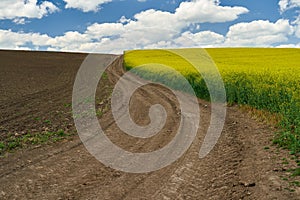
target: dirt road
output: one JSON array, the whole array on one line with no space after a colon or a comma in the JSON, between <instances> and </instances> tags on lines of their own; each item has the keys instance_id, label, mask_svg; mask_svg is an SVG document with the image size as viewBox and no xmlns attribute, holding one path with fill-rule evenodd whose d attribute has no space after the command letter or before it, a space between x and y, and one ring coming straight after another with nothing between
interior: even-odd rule
<instances>
[{"instance_id":1,"label":"dirt road","mask_svg":"<svg viewBox=\"0 0 300 200\"><path fill-rule=\"evenodd\" d=\"M292 166L282 164L282 158L288 158L288 152L281 151L270 145L274 129L270 126L252 119L251 115L241 110L236 106L228 107L225 127L217 144L207 157L199 160L198 153L210 121L210 103L199 100L201 115L201 123L195 140L184 156L171 165L157 171L143 174L134 174L118 171L105 166L88 153L76 133L69 104L72 99L72 87L79 67L86 54L75 54L1 51L0 56L1 79L0 136L3 141L9 133L21 135L29 131L37 133L47 130L53 130L62 129L74 135L69 137L62 141L45 145L34 145L8 153L0 158L0 199L178 199L300 199L300 188L291 186L290 181L282 180L289 177L290 173L285 170ZM97 91L97 109L101 109L104 113L99 120L107 135L115 144L131 152L149 152L161 148L171 141L178 128L180 117L178 102L172 92L162 86L151 84L140 89L132 96L130 110L132 117L138 125L144 125L149 124L148 110L151 105L158 103L164 106L168 114L166 125L157 135L149 139L138 139L127 135L120 131L115 123L108 105L111 92L114 84L124 72L122 65L122 57L117 57L107 72L108 76L106 83L101 82ZM98 55L104 57L108 55Z\"/></svg>"}]
</instances>

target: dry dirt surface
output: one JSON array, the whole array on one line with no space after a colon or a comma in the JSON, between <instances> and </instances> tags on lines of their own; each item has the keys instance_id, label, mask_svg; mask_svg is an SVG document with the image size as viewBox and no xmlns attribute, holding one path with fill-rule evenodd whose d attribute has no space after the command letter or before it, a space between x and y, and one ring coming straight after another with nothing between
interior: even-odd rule
<instances>
[{"instance_id":1,"label":"dry dirt surface","mask_svg":"<svg viewBox=\"0 0 300 200\"><path fill-rule=\"evenodd\" d=\"M70 104L72 100L72 89L76 74L86 54L51 53L42 52L0 51L0 74L1 80L0 95L0 141L6 141L9 134L19 137L29 132L37 134L47 131L64 130L69 136L59 142L50 142L45 144L27 145L2 155L0 159L0 199L156 199L300 199L300 189L291 184L290 173L287 169L295 166L282 164L282 158L289 158L288 152L278 149L270 144L275 130L271 126L253 119L252 115L234 106L228 107L225 127L217 144L207 157L201 159L197 156L210 121L210 103L199 100L201 122L196 138L186 153L178 160L172 164L157 171L141 174L127 173L115 170L104 165L89 154L78 137L72 117ZM137 139L124 134L115 123L109 106L110 102L110 94L115 83L124 72L122 65L122 56L106 55L98 55L104 60L108 58L116 58L107 71L108 76L103 78L97 91L97 107L101 112L99 120L107 136L117 145L129 151L136 152L150 152L158 149L170 142L178 128L180 117L178 102L171 91L157 84L152 84L142 87L132 96L130 110L132 117L138 125L144 125L149 123L148 112L151 105L158 103L164 106L168 114L165 127L156 135L149 139Z\"/></svg>"}]
</instances>

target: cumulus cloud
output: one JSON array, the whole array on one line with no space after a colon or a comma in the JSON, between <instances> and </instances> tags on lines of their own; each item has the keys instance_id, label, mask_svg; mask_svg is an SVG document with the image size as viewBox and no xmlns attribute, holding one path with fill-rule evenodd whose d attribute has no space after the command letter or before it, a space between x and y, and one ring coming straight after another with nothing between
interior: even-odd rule
<instances>
[{"instance_id":1,"label":"cumulus cloud","mask_svg":"<svg viewBox=\"0 0 300 200\"><path fill-rule=\"evenodd\" d=\"M76 49L82 44L83 44L87 43L91 41L91 39L88 35L79 33L80 32L72 31L68 31L70 32L66 32L63 36L59 36L52 38L48 38L48 39L44 44L44 45L51 46L57 48L62 48L60 49L68 48L69 50Z\"/></svg>"},{"instance_id":2,"label":"cumulus cloud","mask_svg":"<svg viewBox=\"0 0 300 200\"><path fill-rule=\"evenodd\" d=\"M221 22L234 20L241 14L248 12L247 8L237 7L228 7L220 6L218 2L210 0L196 0L194 1L181 3L174 13L158 10L151 9L135 14L133 19L127 19L123 16L117 23L107 23L99 24L97 23L90 25L84 33L77 33L76 38L84 38L77 41L67 42L73 36L67 34L56 38L49 43L51 47L58 46L64 50L74 49L74 44L77 44L77 51L120 52L124 49L135 48L168 47L183 46L184 42L188 42L190 47L194 41L194 46L199 45L208 45L212 43L216 44L224 38L220 35L212 32L202 32L197 34L193 34L189 32L182 34L182 30L187 29L192 25L202 22ZM191 10L191 7L197 6L198 9L201 5L207 9ZM195 15L186 16L186 13L190 13L195 11ZM212 10L216 8L218 12ZM212 42L213 38L217 41Z\"/></svg>"},{"instance_id":3,"label":"cumulus cloud","mask_svg":"<svg viewBox=\"0 0 300 200\"><path fill-rule=\"evenodd\" d=\"M41 46L45 45L45 41L46 42L50 39L52 39L47 35L42 35L38 33L28 33L18 32L14 32L10 30L0 30L0 47L6 49L26 49L28 44L32 44L34 46Z\"/></svg>"},{"instance_id":4,"label":"cumulus cloud","mask_svg":"<svg viewBox=\"0 0 300 200\"><path fill-rule=\"evenodd\" d=\"M281 19L274 23L268 21L260 20L254 21L247 23L240 23L233 25L229 28L229 32L227 33L226 38L225 45L230 46L266 46L271 45L275 43L285 42L288 40L288 36L293 35L294 31L293 27L290 25L288 20Z\"/></svg>"},{"instance_id":5,"label":"cumulus cloud","mask_svg":"<svg viewBox=\"0 0 300 200\"><path fill-rule=\"evenodd\" d=\"M25 0L27 1L21 0L1 0L0 9L0 20L3 19L13 19L18 18L22 20L22 18L39 18L39 19L47 15L55 12L59 10L54 4L49 1L43 1L42 3L38 4L37 0Z\"/></svg>"},{"instance_id":6,"label":"cumulus cloud","mask_svg":"<svg viewBox=\"0 0 300 200\"><path fill-rule=\"evenodd\" d=\"M182 35L174 40L178 44L178 46L193 47L208 47L222 45L222 44L224 41L224 36L211 31L203 31L195 33L192 33L189 31L183 33L182 34Z\"/></svg>"},{"instance_id":7,"label":"cumulus cloud","mask_svg":"<svg viewBox=\"0 0 300 200\"><path fill-rule=\"evenodd\" d=\"M23 48L29 43L38 48L45 48L49 50L92 52L119 53L126 49L141 48L164 48L187 47L237 46L269 46L287 41L288 37L295 32L288 20L281 19L274 23L269 21L260 20L244 23L239 23L231 26L228 32L225 36L211 31L202 31L199 24L206 22L208 23L225 22L235 20L240 15L248 12L247 8L239 7L220 6L219 1L207 0L195 0L181 3L173 13L164 11L151 9L138 13L131 19L127 19L123 17L115 23L95 23L88 26L84 32L72 31L67 32L60 36L52 37L36 33L13 32L10 30L0 30L0 48ZM98 1L95 5L104 1ZM71 2L71 0L64 0Z\"/></svg>"},{"instance_id":8,"label":"cumulus cloud","mask_svg":"<svg viewBox=\"0 0 300 200\"><path fill-rule=\"evenodd\" d=\"M75 31L66 32L64 35L53 37L36 33L13 32L10 30L0 30L0 48L16 49L25 48L28 44L32 44L36 49L45 48L48 50L63 51L97 52L110 53L122 53L123 50L141 48L166 48L189 47L203 47L226 46L268 46L287 41L287 37L293 33L293 29L287 20L279 20L275 23L260 20L247 23L241 23L231 26L226 36L210 31L201 31L193 33L189 31L177 34L166 36L158 36L154 38L149 37L152 35L161 35L156 32L139 31L140 29L132 24L128 28L126 24L118 23L92 24L82 33ZM129 23L137 23L135 20ZM132 35L135 30L138 33ZM292 47L292 43L288 46Z\"/></svg>"},{"instance_id":9,"label":"cumulus cloud","mask_svg":"<svg viewBox=\"0 0 300 200\"><path fill-rule=\"evenodd\" d=\"M280 0L279 3L281 13L282 13L292 8L300 8L300 0ZM296 20L292 22L292 25L294 25L295 32L295 36L298 38L300 38L300 17L299 13L295 12L296 13L299 15L296 17Z\"/></svg>"},{"instance_id":10,"label":"cumulus cloud","mask_svg":"<svg viewBox=\"0 0 300 200\"><path fill-rule=\"evenodd\" d=\"M187 2L182 2L178 8L176 9L176 13L175 13L178 19L191 23L197 23L212 22L210 23L219 22L224 22L231 21L237 19L239 15L244 14L249 12L248 8L236 6L234 7L224 6L220 6L220 5L219 1L213 0L193 0L195 1Z\"/></svg>"},{"instance_id":11,"label":"cumulus cloud","mask_svg":"<svg viewBox=\"0 0 300 200\"><path fill-rule=\"evenodd\" d=\"M101 24L95 23L88 27L85 33L87 33L85 34L91 36L94 38L112 37L116 36L115 37L122 35L125 31L125 28L123 24L121 23L105 23Z\"/></svg>"},{"instance_id":12,"label":"cumulus cloud","mask_svg":"<svg viewBox=\"0 0 300 200\"><path fill-rule=\"evenodd\" d=\"M179 36L178 37L168 41L162 41L144 46L144 48L148 49L159 48L175 48L184 47L186 48L201 47L201 48L218 46L222 45L224 41L224 36L211 31L203 31L195 33L191 33L190 31L185 31L187 32L184 32Z\"/></svg>"},{"instance_id":13,"label":"cumulus cloud","mask_svg":"<svg viewBox=\"0 0 300 200\"><path fill-rule=\"evenodd\" d=\"M133 20L126 21L126 24L121 28L119 24L118 27L120 33L120 37L130 41L135 41L136 45L142 45L147 46L153 44L166 44L162 41L172 40L181 36L182 30L187 29L194 24L208 22L212 23L217 22L223 22L235 20L240 15L248 12L247 8L239 7L220 6L218 1L208 0L195 0L193 1L181 3L174 13L152 9L141 12L135 15ZM111 28L111 30L115 30L115 28Z\"/></svg>"},{"instance_id":14,"label":"cumulus cloud","mask_svg":"<svg viewBox=\"0 0 300 200\"><path fill-rule=\"evenodd\" d=\"M299 15L295 21L294 20L292 24L294 25L295 35L297 38L300 38L300 17Z\"/></svg>"},{"instance_id":15,"label":"cumulus cloud","mask_svg":"<svg viewBox=\"0 0 300 200\"><path fill-rule=\"evenodd\" d=\"M99 10L101 5L113 1L111 0L63 0L66 4L65 8L72 8L82 10L84 12L94 11L95 12Z\"/></svg>"},{"instance_id":16,"label":"cumulus cloud","mask_svg":"<svg viewBox=\"0 0 300 200\"><path fill-rule=\"evenodd\" d=\"M280 11L283 12L289 9L296 7L300 7L300 0L280 0L278 4L280 8Z\"/></svg>"}]
</instances>

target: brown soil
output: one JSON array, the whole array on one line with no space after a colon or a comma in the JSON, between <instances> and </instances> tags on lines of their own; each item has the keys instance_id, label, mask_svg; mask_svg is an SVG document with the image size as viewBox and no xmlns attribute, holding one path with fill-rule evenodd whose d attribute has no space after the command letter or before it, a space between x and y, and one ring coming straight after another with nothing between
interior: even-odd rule
<instances>
[{"instance_id":1,"label":"brown soil","mask_svg":"<svg viewBox=\"0 0 300 200\"><path fill-rule=\"evenodd\" d=\"M199 159L198 153L210 121L210 103L199 100L201 112L201 125L195 140L185 155L171 165L154 172L142 174L133 174L117 171L105 166L88 153L76 133L71 113L72 89L76 74L86 54L4 51L0 51L0 75L1 79L0 116L0 141L7 141L10 136L19 137L29 132L33 134L40 134L46 131L55 131L62 129L70 135L60 142L34 145L24 144L22 148L4 154L0 159L0 199L198 199L299 199L300 193L299 187L293 186L292 182L298 178L290 178L291 173L287 169L295 167L287 151L279 150L270 144L275 130L271 126L253 119L250 114L240 110L237 106L228 107L225 127L217 144L211 153L203 159ZM108 71L109 79L100 82L97 94L97 103L96 107L104 113L99 120L107 135L114 143L127 150L134 152L148 152L161 148L171 140L178 127L179 120L178 103L175 96L167 89L154 83L139 89L132 98L130 111L137 124L144 125L150 122L147 116L149 106L158 103L164 106L168 114L166 125L160 133L150 139L138 139L128 136L120 131L115 123L109 108L109 100L113 85L124 72L122 65L122 57L116 57L116 61L110 66ZM288 158L289 164L284 164L282 158ZM110 55L98 55L104 59Z\"/></svg>"}]
</instances>

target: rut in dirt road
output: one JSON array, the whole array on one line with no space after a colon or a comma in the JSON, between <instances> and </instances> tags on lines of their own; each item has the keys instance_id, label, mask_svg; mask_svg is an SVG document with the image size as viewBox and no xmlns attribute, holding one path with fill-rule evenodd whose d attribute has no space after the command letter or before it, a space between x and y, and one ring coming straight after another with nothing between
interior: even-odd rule
<instances>
[{"instance_id":1,"label":"rut in dirt road","mask_svg":"<svg viewBox=\"0 0 300 200\"><path fill-rule=\"evenodd\" d=\"M199 159L199 151L210 122L211 111L209 102L198 100L200 111L200 125L195 139L190 147L183 156L169 166L153 172L139 174L127 173L109 168L91 156L76 135L71 139L48 145L37 146L17 151L0 159L0 199L7 199L160 199L295 199L299 199L300 191L291 192L284 189L286 183L279 177L285 172L277 172L273 170L277 163L272 151L264 151L264 146L269 145L273 129L266 125L253 120L247 113L240 111L237 106L228 107L225 126L216 146L205 158ZM130 152L151 152L162 148L172 140L179 127L180 119L180 108L176 96L168 89L158 84L149 84L137 90L133 95L130 102L130 113L132 118L138 125L143 126L149 124L150 120L148 115L150 107L155 104L161 104L165 109L168 115L165 125L159 133L151 138L143 139L132 137L122 132L115 122L112 113L109 108L99 121L107 136L113 143ZM80 63L73 63L71 71L72 76L65 80L60 76L61 82L65 81L68 86L61 90L62 85L57 85L56 90L40 90L28 99L18 98L8 105L12 109L21 105L25 102L38 102L45 100L53 102L53 107L59 107L66 99L71 100L71 91L65 92L71 88ZM118 80L125 72L123 68L123 57L119 56L110 66L107 71L109 79L106 84L101 83L96 94L104 96L110 92ZM24 116L9 118L17 123L21 122L30 110L23 109ZM41 104L42 107L36 106L35 109L41 114L47 111L42 108L46 104ZM8 126L9 120L2 119L1 126ZM109 95L98 104L109 102ZM99 55L99 60L104 59L105 55ZM74 123L68 130L75 130ZM55 95L46 96L50 92L55 92ZM78 55L73 55L74 59Z\"/></svg>"}]
</instances>

